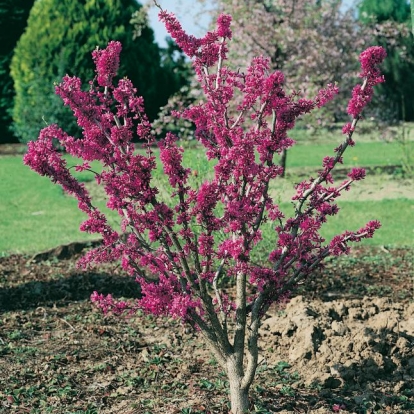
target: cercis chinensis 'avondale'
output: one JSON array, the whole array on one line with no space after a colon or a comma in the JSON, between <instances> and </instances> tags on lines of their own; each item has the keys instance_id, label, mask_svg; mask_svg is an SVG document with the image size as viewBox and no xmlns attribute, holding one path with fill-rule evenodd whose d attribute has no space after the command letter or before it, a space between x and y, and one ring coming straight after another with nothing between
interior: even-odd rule
<instances>
[{"instance_id":1,"label":"cercis chinensis 'avondale'","mask_svg":"<svg viewBox=\"0 0 414 414\"><path fill-rule=\"evenodd\" d=\"M187 35L172 14L162 11L158 14L172 37L191 59L206 98L204 102L176 114L193 122L196 128L195 135L209 160L215 160L213 177L197 187L192 184L189 168L183 166L183 149L178 146L176 137L170 133L158 142L158 152L153 147L157 142L145 112L143 99L128 79L121 79L114 85L121 48L120 42L110 42L106 49L93 51L97 75L87 91L82 90L80 78L66 76L56 88L57 93L72 110L83 132L82 138L74 139L56 125L43 128L37 141L30 143L24 162L41 175L46 175L79 200L79 206L89 217L81 226L81 231L102 234L102 246L90 251L80 261L80 266L121 260L122 265L141 285L142 297L132 303L116 302L111 295L92 294L92 299L102 310L118 313L140 309L153 314L178 317L202 332L229 378L232 411L240 414L248 409L248 391L254 377L258 361L258 331L262 317L273 302L286 298L292 288L322 265L327 256L349 253L348 243L371 237L380 224L373 220L357 231L347 231L326 243L318 232L328 217L339 213L335 200L356 181L364 178L365 170L354 167L344 182L334 183L331 172L341 161L346 148L354 145L353 133L362 111L373 95L373 86L383 81L378 66L386 56L382 47L371 47L360 55L362 84L355 87L347 109L352 121L343 127L344 141L335 150L335 154L324 158L318 176L297 184L292 217L286 218L269 194L269 183L283 173L274 158L295 143L288 135L298 117L322 106L338 93L337 86L330 84L312 99L304 99L297 93L288 94L284 89L284 76L280 71L270 72L268 58L256 57L245 72L231 70L226 66L227 46L232 34L230 28L231 16L221 15L217 21L217 28L200 39ZM102 185L108 197L107 207L118 212L121 218L120 230L115 230L94 204L84 185L72 176L64 160L52 143L56 139L69 154L83 159L77 170L89 169L91 161L100 161L104 169L95 176L97 184ZM274 243L266 264L252 261L253 250L262 240L261 225L274 223ZM157 153L171 188L171 204L162 202L152 178L157 162ZM234 279L235 289L224 292L220 281L224 275ZM144 151L136 151L132 138L142 141Z\"/></svg>"}]
</instances>

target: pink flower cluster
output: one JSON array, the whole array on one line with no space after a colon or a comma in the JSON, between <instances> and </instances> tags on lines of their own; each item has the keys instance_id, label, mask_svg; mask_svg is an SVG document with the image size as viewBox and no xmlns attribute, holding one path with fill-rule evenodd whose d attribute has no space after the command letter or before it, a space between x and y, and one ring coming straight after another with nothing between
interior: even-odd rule
<instances>
[{"instance_id":1,"label":"pink flower cluster","mask_svg":"<svg viewBox=\"0 0 414 414\"><path fill-rule=\"evenodd\" d=\"M119 68L119 64L120 60L119 56L122 49L122 46L120 42L111 41L108 44L107 48L103 50L98 49L92 52L93 59L95 63L96 67L98 85L102 86L111 86L113 78L115 77Z\"/></svg>"},{"instance_id":2,"label":"pink flower cluster","mask_svg":"<svg viewBox=\"0 0 414 414\"><path fill-rule=\"evenodd\" d=\"M331 172L342 160L346 146L353 145L352 136L356 123L345 125L346 142L335 149L336 155L325 157L319 176L298 184L294 198L295 208L293 216L286 219L269 192L269 183L283 173L276 160L277 155L295 143L288 135L300 116L324 105L338 93L338 86L330 84L311 100L285 91L283 73L271 71L268 58L255 58L245 72L233 71L227 65L227 42L231 37L231 16L219 15L216 29L200 39L187 35L173 15L161 10L160 17L170 34L192 60L207 100L187 109L180 115L196 124L195 136L205 150L207 158L214 160L214 173L199 186L191 181L189 168L183 165L183 151L172 133L158 141L159 160L170 185L170 202L163 202L152 179L157 165L154 134L144 110L144 102L128 78L114 84L121 48L120 42L109 42L107 49L93 51L98 83L92 82L89 91L82 90L80 78L66 76L56 90L65 104L71 108L82 130L82 137L71 137L55 125L43 129L37 141L30 143L24 162L40 174L49 177L78 199L80 209L88 215L80 230L102 234L103 245L89 252L80 262L81 266L117 260L141 284L142 298L131 305L94 292L91 299L105 311L120 312L139 308L156 315L172 315L195 325L203 323L205 315L211 315L213 303L209 298L213 286L215 290L214 306L225 314L234 311L235 305L229 295L219 291L216 281L223 275L239 279L242 274L253 287L249 300L252 304L259 295L263 296L261 312L273 301L283 300L296 283L314 271L327 255L348 253L348 243L371 237L380 224L373 220L357 232L346 232L326 244L319 232L323 224L340 210L334 201L355 182L364 178L365 170L354 168L348 175L348 180L335 185ZM85 187L72 176L64 160L52 144L56 139L69 154L83 159L76 169L88 169L91 161L100 161L103 170L94 174L96 181L107 193L107 207L117 212L121 219L121 227L116 231L93 203ZM347 111L357 119L371 97L374 85L382 81L378 66L386 54L381 48L370 48L360 56L364 84L355 88ZM267 263L252 264L252 254L262 238L261 226L267 221L274 222L275 242ZM143 150L136 151L133 138L141 140ZM237 95L238 105L230 105Z\"/></svg>"},{"instance_id":3,"label":"pink flower cluster","mask_svg":"<svg viewBox=\"0 0 414 414\"><path fill-rule=\"evenodd\" d=\"M373 46L362 52L359 59L361 63L361 70L360 77L365 78L365 82L362 86L360 85L355 86L352 92L352 98L349 102L347 110L349 115L353 116L354 118L358 118L366 105L371 101L373 94L373 86L374 86L385 81L384 76L382 76L380 71L379 66L386 57L386 52L384 48L377 46Z\"/></svg>"},{"instance_id":4,"label":"pink flower cluster","mask_svg":"<svg viewBox=\"0 0 414 414\"><path fill-rule=\"evenodd\" d=\"M369 222L362 228L356 232L351 232L347 231L342 234L334 237L330 242L329 247L330 253L337 256L345 253L345 254L349 253L350 249L347 242L358 242L365 238L372 238L374 234L375 230L379 229L381 225L378 221L374 220Z\"/></svg>"}]
</instances>

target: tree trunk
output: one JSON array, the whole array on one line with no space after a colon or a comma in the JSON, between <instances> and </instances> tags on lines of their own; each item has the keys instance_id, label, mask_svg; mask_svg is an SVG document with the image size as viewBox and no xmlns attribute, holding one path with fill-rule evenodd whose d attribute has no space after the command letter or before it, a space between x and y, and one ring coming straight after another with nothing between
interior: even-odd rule
<instances>
[{"instance_id":1,"label":"tree trunk","mask_svg":"<svg viewBox=\"0 0 414 414\"><path fill-rule=\"evenodd\" d=\"M230 392L231 410L231 414L244 414L248 412L249 408L249 400L248 395L250 390L247 388L242 389L240 385L241 385L241 379L234 375L234 377L229 373Z\"/></svg>"},{"instance_id":2,"label":"tree trunk","mask_svg":"<svg viewBox=\"0 0 414 414\"><path fill-rule=\"evenodd\" d=\"M283 171L281 177L284 178L286 173L286 167L287 153L287 149L283 149L282 152L279 165L283 168Z\"/></svg>"}]
</instances>

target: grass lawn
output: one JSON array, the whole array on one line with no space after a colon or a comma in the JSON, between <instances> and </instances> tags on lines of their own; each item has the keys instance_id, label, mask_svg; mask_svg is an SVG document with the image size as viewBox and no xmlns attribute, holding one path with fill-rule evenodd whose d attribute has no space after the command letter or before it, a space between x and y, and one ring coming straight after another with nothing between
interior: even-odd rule
<instances>
[{"instance_id":1,"label":"grass lawn","mask_svg":"<svg viewBox=\"0 0 414 414\"><path fill-rule=\"evenodd\" d=\"M399 165L401 156L401 148L396 142L390 143L385 142L359 142L353 147L347 149L344 158L344 165L352 167L358 165L366 167L394 165ZM297 145L289 150L287 160L287 168L308 166L309 167L320 167L322 158L326 155L333 155L333 149L341 142L336 140L329 144L323 144L303 145Z\"/></svg>"},{"instance_id":2,"label":"grass lawn","mask_svg":"<svg viewBox=\"0 0 414 414\"><path fill-rule=\"evenodd\" d=\"M413 200L403 199L385 199L378 201L367 201L339 202L340 211L337 216L331 217L322 229L321 234L327 241L331 240L334 236L342 233L347 230L354 231L358 230L371 220L379 220L383 226L375 233L374 238L363 240L359 245L370 246L406 247L413 246L414 234L414 204ZM263 240L254 251L253 255L256 262L266 261L270 251L275 248L274 227L271 222L262 226L263 236ZM283 203L279 205L286 216L294 211L292 205L287 203ZM407 219L411 216L411 220Z\"/></svg>"},{"instance_id":3,"label":"grass lawn","mask_svg":"<svg viewBox=\"0 0 414 414\"><path fill-rule=\"evenodd\" d=\"M65 196L61 188L52 184L48 178L40 176L24 165L20 156L0 157L0 192L1 196L0 211L0 252L22 253L40 251L61 244L83 239L92 239L97 237L93 235L87 235L79 231L79 225L86 216L77 207L77 202L74 198Z\"/></svg>"},{"instance_id":4,"label":"grass lawn","mask_svg":"<svg viewBox=\"0 0 414 414\"><path fill-rule=\"evenodd\" d=\"M367 239L363 241L364 245L407 246L414 246L414 201L407 199L385 199L380 201L344 202L340 202L339 205L341 209L337 216L333 217L322 230L322 235L328 239L345 230L357 230L371 220L379 220L383 226L376 233L373 239Z\"/></svg>"},{"instance_id":5,"label":"grass lawn","mask_svg":"<svg viewBox=\"0 0 414 414\"><path fill-rule=\"evenodd\" d=\"M32 253L61 244L77 240L94 239L97 235L88 235L79 231L79 225L87 217L77 209L77 202L74 198L66 196L59 186L53 185L47 178L39 176L23 164L20 156L2 156L0 160L0 235L0 253ZM347 229L358 229L371 219L379 219L383 226L374 239L362 242L366 244L381 245L410 246L414 245L414 233L413 229L414 201L402 198L390 200L385 198L374 201L362 201L354 200L340 203L343 209L339 215L330 221L322 233L328 238ZM364 142L359 143L345 154L345 166L382 166L400 164L401 152L398 143L372 142ZM298 145L288 152L288 171L300 173L302 168L319 167L323 156L331 154L338 142L327 143ZM197 186L208 175L209 165L200 149L190 147L184 153L184 163L197 173L191 178ZM75 174L83 181L93 181L93 174L89 172ZM159 166L155 178L160 184L167 182ZM171 194L161 188L161 198L168 201ZM75 160L68 156L68 165L75 165ZM288 203L284 208L287 212L292 211ZM91 169L98 170L99 165L93 165ZM104 208L103 200L97 206Z\"/></svg>"}]
</instances>

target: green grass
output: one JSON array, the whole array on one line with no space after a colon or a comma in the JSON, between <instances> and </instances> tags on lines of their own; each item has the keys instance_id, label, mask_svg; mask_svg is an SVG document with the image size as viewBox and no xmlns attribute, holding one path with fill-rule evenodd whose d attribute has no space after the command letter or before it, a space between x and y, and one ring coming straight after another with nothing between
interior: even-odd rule
<instances>
[{"instance_id":1,"label":"green grass","mask_svg":"<svg viewBox=\"0 0 414 414\"><path fill-rule=\"evenodd\" d=\"M0 252L30 253L77 240L95 239L97 235L87 235L80 232L79 225L87 217L77 207L77 202L74 198L65 196L61 188L52 184L48 178L39 176L22 163L21 157L1 157L0 162L0 192L1 196L0 211Z\"/></svg>"},{"instance_id":2,"label":"green grass","mask_svg":"<svg viewBox=\"0 0 414 414\"><path fill-rule=\"evenodd\" d=\"M72 241L96 238L96 235L90 235L80 232L79 225L87 216L78 210L76 199L65 195L59 186L53 185L47 178L39 176L22 163L22 158L18 156L0 157L0 235L0 253L31 253ZM373 239L363 243L379 245L414 245L414 234L412 226L414 213L414 204L411 200L397 199L393 200L344 202L340 204L343 208L340 214L329 222L323 233L327 238L348 229L358 229L368 220L379 219L384 226ZM397 143L374 142L360 142L346 153L345 165L379 166L400 164L401 152ZM288 152L288 167L295 171L308 167L320 167L323 156L332 154L332 150L338 143L327 144L299 145ZM198 186L206 177L211 175L211 169L202 152L192 147L187 149L184 155L184 165L197 172L192 181ZM153 179L161 187L160 198L168 202L171 198L169 190L163 189L167 181L160 165ZM82 181L93 181L93 173L87 172L74 174ZM73 157L66 156L69 166L74 165L76 161ZM92 164L92 169L99 172L99 165ZM104 209L104 202L97 205ZM116 216L113 212L112 219Z\"/></svg>"},{"instance_id":3,"label":"green grass","mask_svg":"<svg viewBox=\"0 0 414 414\"><path fill-rule=\"evenodd\" d=\"M378 201L367 201L339 202L340 212L334 217L330 217L321 229L321 234L325 239L327 243L336 235L340 234L347 230L352 231L357 231L369 221L374 220L380 220L382 227L375 234L373 238L361 240L360 245L399 247L403 247L414 246L414 201L405 199L385 199ZM262 242L256 247L253 253L253 260L258 263L267 260L269 254L275 247L275 232L273 223L267 223L262 226L263 238ZM281 203L280 207L287 218L293 214L293 206L289 203Z\"/></svg>"},{"instance_id":4,"label":"green grass","mask_svg":"<svg viewBox=\"0 0 414 414\"><path fill-rule=\"evenodd\" d=\"M371 220L379 220L383 226L375 233L374 238L362 240L361 244L368 245L409 246L414 246L414 200L402 199L384 199L377 201L351 201L353 202L337 201L340 208L339 213L335 216L329 218L327 223L323 227L321 232L322 236L328 240L334 236L347 230L354 231L358 230ZM293 210L291 204L282 203L281 210L287 214L292 214Z\"/></svg>"},{"instance_id":5,"label":"green grass","mask_svg":"<svg viewBox=\"0 0 414 414\"><path fill-rule=\"evenodd\" d=\"M372 201L338 202L341 209L337 216L333 217L321 233L325 238L331 238L337 234L346 230L357 230L371 220L379 220L383 226L375 233L373 239L365 239L361 243L367 245L406 246L414 246L414 200L404 199L385 199L377 201Z\"/></svg>"},{"instance_id":6,"label":"green grass","mask_svg":"<svg viewBox=\"0 0 414 414\"><path fill-rule=\"evenodd\" d=\"M344 166L356 166L358 165L366 167L378 166L397 165L401 165L401 148L398 143L394 142L390 143L384 142L359 142L353 147L348 148L345 153L344 162ZM336 140L329 144L319 144L316 142L312 145L299 145L295 146L288 151L287 164L287 168L308 166L306 167L320 167L324 156L330 156L334 155L333 149L339 145L340 141Z\"/></svg>"}]
</instances>

